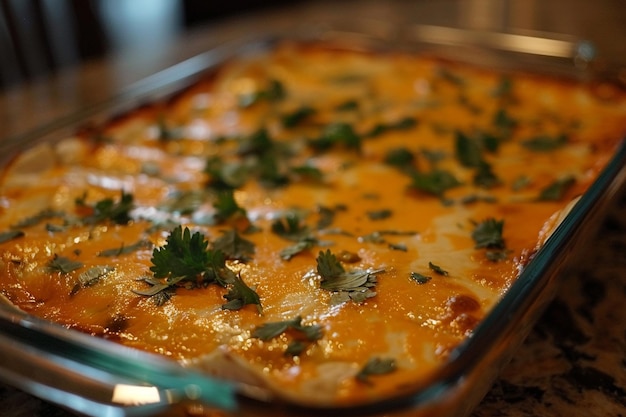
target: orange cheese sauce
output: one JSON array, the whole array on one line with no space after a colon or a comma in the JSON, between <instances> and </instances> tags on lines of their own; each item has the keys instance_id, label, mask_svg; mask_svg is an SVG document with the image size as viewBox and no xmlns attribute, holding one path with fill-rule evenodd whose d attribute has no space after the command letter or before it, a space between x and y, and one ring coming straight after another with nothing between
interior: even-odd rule
<instances>
[{"instance_id":1,"label":"orange cheese sauce","mask_svg":"<svg viewBox=\"0 0 626 417\"><path fill-rule=\"evenodd\" d=\"M0 242L0 291L14 306L46 319L232 378L243 378L222 363L224 357L234 358L246 376L291 398L336 403L365 401L389 395L404 387L421 384L471 332L514 281L542 241L546 223L592 183L626 132L626 97L619 90L518 73L505 74L408 54L351 52L323 47L285 44L264 55L232 62L170 101L135 111L102 127L97 137L85 134L29 151L5 169L0 187L0 232L20 231L19 236ZM214 242L233 228L255 246L248 260L228 260L226 265L259 295L262 311L253 303L234 310L222 309L228 289L218 285L195 288L179 286L164 304L137 292L148 290L154 250L162 248L175 225L182 225ZM373 297L336 303L333 292L321 288L316 262L320 250L335 253L345 270L365 270L376 276ZM215 173L204 168L211 159L225 165L227 179L247 170L247 177L234 187L233 197L246 214L216 221ZM267 323L292 320L301 316L303 325L318 325L324 333L294 356L284 352L301 335L289 330L265 341L253 336L254 330ZM285 259L280 252L295 243L272 231L273 223L288 213L297 213L317 240L312 246ZM120 201L122 191L134 197L129 220L119 224L109 219L85 222L101 200ZM503 248L480 248L471 233L485 219L503 220ZM462 163L458 136L464 134L492 175L490 184L476 179L478 167ZM437 171L454 177L456 186L433 191L416 185L418 175ZM394 359L395 367L364 382L355 376L373 358ZM401 168L388 163L389 152L402 148L414 158ZM564 178L569 180L555 198L540 199L547 187ZM344 129L336 142L315 142L339 124ZM69 271L52 267L54 259L72 260L80 265ZM85 281L85 273L97 267L108 271L94 281ZM257 144L250 139L263 129L270 141ZM305 108L311 110L291 124L284 119ZM293 168L304 166L316 169L317 178ZM319 229L317 225L330 210L333 219ZM274 165L261 165L271 148ZM146 243L127 253L121 250L141 241ZM120 252L101 256L116 247Z\"/></svg>"}]
</instances>

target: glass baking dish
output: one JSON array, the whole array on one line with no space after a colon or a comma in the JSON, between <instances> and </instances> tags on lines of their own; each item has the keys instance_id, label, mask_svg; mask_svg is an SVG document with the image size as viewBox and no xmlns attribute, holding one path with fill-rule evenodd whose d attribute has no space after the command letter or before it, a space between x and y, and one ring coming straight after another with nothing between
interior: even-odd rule
<instances>
[{"instance_id":1,"label":"glass baking dish","mask_svg":"<svg viewBox=\"0 0 626 417\"><path fill-rule=\"evenodd\" d=\"M215 379L155 355L145 353L52 324L5 305L0 305L0 378L30 393L85 415L102 416L182 415L285 416L323 415L386 416L466 416L480 400L557 291L559 274L573 256L580 241L593 232L605 209L626 178L626 148L621 146L588 191L578 199L544 245L501 299L466 340L457 347L427 385L413 391L372 403L339 407L292 404L259 387ZM6 163L16 154L43 141L57 141L84 127L105 122L144 103L168 99L232 57L269 47L275 42L286 39L331 41L350 48L393 49L427 52L443 57L500 68L531 69L541 67L541 73L588 79L600 76L593 69L594 48L592 44L558 36L500 33L369 19L344 19L327 15L316 19L232 40L137 83L112 99L68 116L40 129L2 143L1 162Z\"/></svg>"}]
</instances>

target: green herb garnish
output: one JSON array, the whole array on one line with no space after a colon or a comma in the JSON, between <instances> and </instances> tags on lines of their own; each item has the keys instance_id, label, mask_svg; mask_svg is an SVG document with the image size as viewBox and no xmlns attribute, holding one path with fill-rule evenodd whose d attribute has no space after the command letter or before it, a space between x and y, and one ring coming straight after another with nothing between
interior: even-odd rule
<instances>
[{"instance_id":1,"label":"green herb garnish","mask_svg":"<svg viewBox=\"0 0 626 417\"><path fill-rule=\"evenodd\" d=\"M239 97L239 103L240 107L248 107L253 105L261 101L266 100L270 102L278 101L282 99L286 96L286 92L284 86L280 81L276 80L271 80L265 89L254 92L249 94L243 95Z\"/></svg>"},{"instance_id":2,"label":"green herb garnish","mask_svg":"<svg viewBox=\"0 0 626 417\"><path fill-rule=\"evenodd\" d=\"M378 270L373 271L356 269L350 271L346 271L335 255L329 250L325 251L320 251L316 259L317 263L317 272L321 278L320 285L321 288L335 293L331 300L335 304L342 303L349 300L357 302L362 302L369 298L373 297L377 294L371 289L375 287L377 281L376 274L384 271Z\"/></svg>"},{"instance_id":3,"label":"green herb garnish","mask_svg":"<svg viewBox=\"0 0 626 417\"><path fill-rule=\"evenodd\" d=\"M389 209L383 209L379 210L371 211L366 212L366 214L370 220L383 220L389 218L393 215L393 212Z\"/></svg>"},{"instance_id":4,"label":"green herb garnish","mask_svg":"<svg viewBox=\"0 0 626 417\"><path fill-rule=\"evenodd\" d=\"M532 151L539 152L549 152L557 149L562 147L566 145L568 141L567 135L562 134L555 137L549 136L539 136L526 140L521 143L524 147Z\"/></svg>"},{"instance_id":5,"label":"green herb garnish","mask_svg":"<svg viewBox=\"0 0 626 417\"><path fill-rule=\"evenodd\" d=\"M361 382L371 384L370 377L376 375L382 375L387 374L393 372L397 369L397 365L395 359L389 358L384 358L374 357L367 362L356 375L356 379Z\"/></svg>"},{"instance_id":6,"label":"green herb garnish","mask_svg":"<svg viewBox=\"0 0 626 417\"><path fill-rule=\"evenodd\" d=\"M85 200L85 196L76 199L75 202L78 208L90 210L90 213L82 219L88 224L96 224L108 220L112 221L117 224L126 224L131 221L130 213L134 208L133 195L122 190L120 198L117 202L110 198L106 198L97 202L92 206L88 205Z\"/></svg>"},{"instance_id":7,"label":"green herb garnish","mask_svg":"<svg viewBox=\"0 0 626 417\"><path fill-rule=\"evenodd\" d=\"M4 243L11 240L19 238L24 236L25 234L23 231L19 230L10 230L12 231L7 231L0 233L0 243Z\"/></svg>"},{"instance_id":8,"label":"green herb garnish","mask_svg":"<svg viewBox=\"0 0 626 417\"><path fill-rule=\"evenodd\" d=\"M82 268L85 265L79 261L74 261L66 257L55 255L52 260L49 261L47 265L48 269L64 274L67 274L75 270Z\"/></svg>"},{"instance_id":9,"label":"green herb garnish","mask_svg":"<svg viewBox=\"0 0 626 417\"><path fill-rule=\"evenodd\" d=\"M475 242L475 248L505 249L505 243L502 235L503 231L504 221L502 220L499 221L492 218L488 218L482 222L476 225L476 226L472 233L472 237Z\"/></svg>"},{"instance_id":10,"label":"green herb garnish","mask_svg":"<svg viewBox=\"0 0 626 417\"><path fill-rule=\"evenodd\" d=\"M132 253L142 249L152 248L152 242L145 240L141 240L131 245L126 245L122 244L119 248L113 248L104 250L99 252L97 256L102 257L115 257L123 255Z\"/></svg>"},{"instance_id":11,"label":"green herb garnish","mask_svg":"<svg viewBox=\"0 0 626 417\"><path fill-rule=\"evenodd\" d=\"M232 229L231 230L223 231L221 236L213 242L212 249L221 251L226 255L227 259L236 260L243 262L249 261L255 252L255 247L254 243L240 236L240 235L236 230Z\"/></svg>"},{"instance_id":12,"label":"green herb garnish","mask_svg":"<svg viewBox=\"0 0 626 417\"><path fill-rule=\"evenodd\" d=\"M310 107L304 106L290 113L283 115L281 119L283 126L288 128L296 126L304 121L309 117L315 113L314 109Z\"/></svg>"},{"instance_id":13,"label":"green herb garnish","mask_svg":"<svg viewBox=\"0 0 626 417\"><path fill-rule=\"evenodd\" d=\"M432 279L430 276L427 276L417 272L411 272L409 275L412 280L421 285L426 283Z\"/></svg>"},{"instance_id":14,"label":"green herb garnish","mask_svg":"<svg viewBox=\"0 0 626 417\"><path fill-rule=\"evenodd\" d=\"M258 295L254 289L247 286L241 278L240 274L238 274L233 277L234 278L231 283L230 281L231 287L228 293L223 296L228 302L222 305L222 309L229 310L238 310L247 305L255 305L259 314L263 313L259 295Z\"/></svg>"},{"instance_id":15,"label":"green herb garnish","mask_svg":"<svg viewBox=\"0 0 626 417\"><path fill-rule=\"evenodd\" d=\"M448 271L447 271L443 269L439 266L430 262L429 261L428 267L429 265L429 269L436 273L436 274L444 276L448 276L449 275Z\"/></svg>"},{"instance_id":16,"label":"green herb garnish","mask_svg":"<svg viewBox=\"0 0 626 417\"><path fill-rule=\"evenodd\" d=\"M309 141L309 144L315 149L319 151L324 151L336 146L341 146L350 149L360 150L361 144L361 137L356 133L351 125L346 123L335 123L327 126L326 127L319 138Z\"/></svg>"},{"instance_id":17,"label":"green herb garnish","mask_svg":"<svg viewBox=\"0 0 626 417\"><path fill-rule=\"evenodd\" d=\"M78 276L78 281L73 288L70 295L74 295L82 288L89 287L94 285L109 274L115 270L115 268L108 266L94 266L83 272Z\"/></svg>"},{"instance_id":18,"label":"green herb garnish","mask_svg":"<svg viewBox=\"0 0 626 417\"><path fill-rule=\"evenodd\" d=\"M256 328L252 333L252 337L257 338L264 341L268 341L279 336L287 331L292 334L295 339L288 344L285 354L293 356L301 354L313 342L317 341L323 337L323 328L319 325L302 325L302 317L298 316L292 320L277 322L272 322L266 323Z\"/></svg>"},{"instance_id":19,"label":"green herb garnish","mask_svg":"<svg viewBox=\"0 0 626 417\"><path fill-rule=\"evenodd\" d=\"M555 181L543 189L541 191L538 197L538 201L557 201L561 200L568 190L574 185L576 181L574 177L569 176Z\"/></svg>"},{"instance_id":20,"label":"green herb garnish","mask_svg":"<svg viewBox=\"0 0 626 417\"><path fill-rule=\"evenodd\" d=\"M425 173L417 172L412 175L412 180L411 187L419 191L436 196L442 197L445 192L450 189L461 185L461 182L457 180L455 176L448 171L442 170L435 170Z\"/></svg>"}]
</instances>

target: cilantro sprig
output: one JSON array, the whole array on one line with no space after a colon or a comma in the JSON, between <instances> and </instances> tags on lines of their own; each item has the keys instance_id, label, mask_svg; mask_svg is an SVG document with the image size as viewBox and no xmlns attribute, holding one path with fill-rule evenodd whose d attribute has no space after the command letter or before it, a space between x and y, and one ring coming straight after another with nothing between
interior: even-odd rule
<instances>
[{"instance_id":1,"label":"cilantro sprig","mask_svg":"<svg viewBox=\"0 0 626 417\"><path fill-rule=\"evenodd\" d=\"M316 259L317 265L317 272L321 279L320 284L320 288L332 292L331 303L338 304L351 300L355 302L362 302L369 298L373 297L377 294L373 289L377 282L377 274L383 272L383 270L370 270L354 269L347 272L336 256L328 249L325 251L320 251Z\"/></svg>"},{"instance_id":2,"label":"cilantro sprig","mask_svg":"<svg viewBox=\"0 0 626 417\"><path fill-rule=\"evenodd\" d=\"M209 249L209 242L202 233L198 232L192 234L188 227L176 226L169 235L164 246L155 248L151 257L153 277L149 277L142 279L152 286L146 290L134 290L137 294L151 297L158 296L156 300L158 305L168 300L178 286L190 289L216 284L223 287L229 287L229 292L224 296L228 302L221 306L225 309L238 309L249 304L255 304L260 314L262 311L260 299L254 290L246 285L242 278L229 268L226 264L227 255L221 249Z\"/></svg>"},{"instance_id":3,"label":"cilantro sprig","mask_svg":"<svg viewBox=\"0 0 626 417\"><path fill-rule=\"evenodd\" d=\"M486 255L489 260L496 261L507 259L506 258L508 252L503 235L504 221L492 218L488 218L477 224L472 232L472 238L475 240L475 249L487 249Z\"/></svg>"},{"instance_id":4,"label":"cilantro sprig","mask_svg":"<svg viewBox=\"0 0 626 417\"><path fill-rule=\"evenodd\" d=\"M360 382L368 384L372 384L370 378L371 376L388 374L394 372L397 368L397 364L395 359L389 358L373 357L364 365L356 375L356 379Z\"/></svg>"},{"instance_id":5,"label":"cilantro sprig","mask_svg":"<svg viewBox=\"0 0 626 417\"><path fill-rule=\"evenodd\" d=\"M86 195L76 199L75 203L78 209L86 213L83 217L83 221L88 224L97 224L108 220L118 224L126 224L131 221L130 213L134 208L134 196L122 190L120 193L120 199L117 201L111 198L106 198L98 201L92 205L87 204L86 199Z\"/></svg>"},{"instance_id":6,"label":"cilantro sprig","mask_svg":"<svg viewBox=\"0 0 626 417\"><path fill-rule=\"evenodd\" d=\"M252 333L252 338L257 338L263 341L268 341L279 336L284 333L289 332L293 335L293 341L289 344L285 353L294 356L303 352L309 344L315 342L323 337L323 327L320 325L306 325L302 324L302 317L298 316L293 319L284 321L266 323L256 328Z\"/></svg>"}]
</instances>

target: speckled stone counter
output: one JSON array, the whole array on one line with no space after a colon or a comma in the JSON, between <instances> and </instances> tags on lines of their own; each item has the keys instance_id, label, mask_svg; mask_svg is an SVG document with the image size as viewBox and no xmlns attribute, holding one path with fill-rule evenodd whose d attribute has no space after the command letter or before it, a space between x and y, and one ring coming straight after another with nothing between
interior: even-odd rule
<instances>
[{"instance_id":1,"label":"speckled stone counter","mask_svg":"<svg viewBox=\"0 0 626 417\"><path fill-rule=\"evenodd\" d=\"M559 293L540 319L528 338L471 417L572 416L626 416L626 194L615 202L597 236L585 243L575 268L562 275Z\"/></svg>"},{"instance_id":2,"label":"speckled stone counter","mask_svg":"<svg viewBox=\"0 0 626 417\"><path fill-rule=\"evenodd\" d=\"M580 259L575 268L563 274L559 293L499 378L470 417L525 417L530 416L553 417L609 417L626 416L626 193L614 203L596 237L584 243ZM0 384L0 417L68 417L73 415L12 388Z\"/></svg>"}]
</instances>

